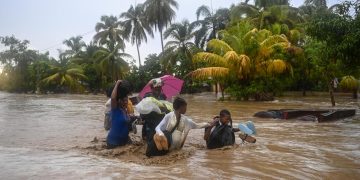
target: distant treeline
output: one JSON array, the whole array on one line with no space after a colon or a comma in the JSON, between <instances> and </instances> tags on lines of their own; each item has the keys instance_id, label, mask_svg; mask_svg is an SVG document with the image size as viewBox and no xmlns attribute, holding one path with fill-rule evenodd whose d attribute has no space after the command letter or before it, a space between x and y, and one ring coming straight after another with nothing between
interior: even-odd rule
<instances>
[{"instance_id":1,"label":"distant treeline","mask_svg":"<svg viewBox=\"0 0 360 180\"><path fill-rule=\"evenodd\" d=\"M248 1L212 11L207 5L200 6L195 13L198 19L192 23L187 20L172 23L179 5L175 0L148 0L143 4L138 4L117 16L103 16L95 26L96 33L89 45L82 41L82 36L72 37L63 41L67 49L59 52L59 58L50 57L48 53L43 53L28 48L30 41L20 40L13 36L0 37L0 43L7 48L0 53L0 58L3 68L0 78L0 89L12 92L69 92L74 93L103 91L117 79L129 79L133 84L137 92L152 78L167 74L171 74L186 80L184 91L194 92L200 89L204 82L208 84L219 84L219 91L230 94L232 98L240 100L268 100L286 90L294 90L306 92L308 90L332 91L339 80L341 89L357 93L359 85L360 69L360 22L358 1L348 1L328 7L325 0L305 0L301 7L291 7L288 0L255 0L255 4L247 4ZM148 55L142 66L139 46L156 32L160 33L162 52ZM138 54L138 66L132 56L126 53L126 42L137 46Z\"/></svg>"}]
</instances>

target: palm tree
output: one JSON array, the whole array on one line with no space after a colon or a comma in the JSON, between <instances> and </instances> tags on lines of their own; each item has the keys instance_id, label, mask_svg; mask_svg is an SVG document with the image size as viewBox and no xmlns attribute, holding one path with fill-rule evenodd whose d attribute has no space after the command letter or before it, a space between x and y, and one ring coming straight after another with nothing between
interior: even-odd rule
<instances>
[{"instance_id":1,"label":"palm tree","mask_svg":"<svg viewBox=\"0 0 360 180\"><path fill-rule=\"evenodd\" d=\"M124 19L125 20L121 23L124 27L124 32L125 36L131 36L131 42L132 44L136 44L138 54L139 66L140 68L141 64L141 60L140 56L139 47L140 46L142 41L148 42L147 41L147 39L146 32L152 36L153 38L153 33L151 28L148 23L146 17L144 13L144 9L142 4L138 4L135 8L131 6L128 11L121 14L120 17Z\"/></svg>"},{"instance_id":2,"label":"palm tree","mask_svg":"<svg viewBox=\"0 0 360 180\"><path fill-rule=\"evenodd\" d=\"M232 21L233 24L237 23L241 20L245 20L253 24L259 29L267 29L276 30L273 33L289 35L289 30L296 28L301 29L301 24L306 22L307 17L306 12L302 9L293 7L286 5L274 5L262 10L255 6L247 4L241 3L232 7L230 12Z\"/></svg>"},{"instance_id":3,"label":"palm tree","mask_svg":"<svg viewBox=\"0 0 360 180\"><path fill-rule=\"evenodd\" d=\"M73 64L66 58L66 54L61 53L59 58L60 60L59 61L55 61L54 64L50 65L51 67L50 72L51 75L43 79L44 80L40 81L46 85L52 84L56 84L61 87L66 87L70 89L70 91L82 91L83 87L80 82L81 80L85 80L87 78L83 73L83 71L81 67L77 65Z\"/></svg>"},{"instance_id":4,"label":"palm tree","mask_svg":"<svg viewBox=\"0 0 360 180\"><path fill-rule=\"evenodd\" d=\"M72 37L68 39L63 41L63 45L64 44L71 49L70 50L66 50L65 53L67 55L71 57L77 56L82 50L86 45L84 41L82 41L82 36L75 36L77 37Z\"/></svg>"},{"instance_id":5,"label":"palm tree","mask_svg":"<svg viewBox=\"0 0 360 180\"><path fill-rule=\"evenodd\" d=\"M178 3L174 0L146 0L144 4L145 9L145 13L151 26L155 27L155 29L158 29L160 33L162 52L164 52L163 37L163 29L169 25L174 18L176 14L174 10L171 8L178 8Z\"/></svg>"},{"instance_id":6,"label":"palm tree","mask_svg":"<svg viewBox=\"0 0 360 180\"><path fill-rule=\"evenodd\" d=\"M110 69L110 74L112 78L112 80L117 80L118 77L119 79L119 73L121 73L115 70L119 70L116 63L118 62L118 58L119 50L125 51L124 50L125 46L124 39L124 31L120 26L121 24L115 16L102 16L101 19L102 22L97 23L95 29L97 33L94 37L94 41L99 43L101 45L106 45L107 49L102 49L99 54L103 54L98 56L107 62L111 62L109 63Z\"/></svg>"},{"instance_id":7,"label":"palm tree","mask_svg":"<svg viewBox=\"0 0 360 180\"><path fill-rule=\"evenodd\" d=\"M129 59L133 58L129 54L125 53L119 53L118 49L120 48L118 47L114 47L116 48L112 51L106 48L100 48L100 49L96 51L95 55L96 63L98 64L103 75L107 75L111 77L113 79L111 80L123 79L125 75L129 70L129 66L126 60L127 58Z\"/></svg>"},{"instance_id":8,"label":"palm tree","mask_svg":"<svg viewBox=\"0 0 360 180\"><path fill-rule=\"evenodd\" d=\"M357 92L358 92L360 84L359 80L358 80L352 76L344 76L341 81L340 84L339 84L342 89L348 90L353 92L353 98L356 99L358 98Z\"/></svg>"},{"instance_id":9,"label":"palm tree","mask_svg":"<svg viewBox=\"0 0 360 180\"><path fill-rule=\"evenodd\" d=\"M277 58L278 49L286 49L290 47L290 43L284 35L273 35L269 30L260 30L254 29L244 34L240 26L235 28L239 28L238 34L235 30L230 33L226 31L221 32L223 40L215 39L208 41L207 48L211 52L201 52L194 55L193 62L199 62L206 65L205 67L199 68L189 74L192 77L196 79L206 79L211 78L216 81L233 80L237 82L245 81L248 82L258 77L262 77L266 78L273 75L280 74L292 68L286 61Z\"/></svg>"},{"instance_id":10,"label":"palm tree","mask_svg":"<svg viewBox=\"0 0 360 180\"><path fill-rule=\"evenodd\" d=\"M243 19L248 19L250 20L256 17L259 17L260 13L260 9L253 5L245 3L240 3L237 5L232 5L230 8L230 17L232 24L235 23L236 23Z\"/></svg>"},{"instance_id":11,"label":"palm tree","mask_svg":"<svg viewBox=\"0 0 360 180\"><path fill-rule=\"evenodd\" d=\"M101 67L100 66L97 61L96 52L101 48L92 42L91 42L86 46L85 51L81 51L78 56L71 58L70 60L72 63L80 65L84 71L84 75L88 76L87 77L86 84L87 82L87 87L93 92L97 92L101 88L106 86L106 82L102 81L105 77Z\"/></svg>"},{"instance_id":12,"label":"palm tree","mask_svg":"<svg viewBox=\"0 0 360 180\"><path fill-rule=\"evenodd\" d=\"M93 64L95 62L95 58L94 57L97 50L99 50L100 47L95 44L94 42L91 42L87 45L85 45L85 51L82 51L78 53L78 56L70 58L70 60L71 62L79 65L88 64Z\"/></svg>"},{"instance_id":13,"label":"palm tree","mask_svg":"<svg viewBox=\"0 0 360 180\"><path fill-rule=\"evenodd\" d=\"M105 45L109 48L110 52L114 50L117 45L118 49L124 50L125 46L124 39L124 31L120 26L121 23L118 21L117 17L113 16L102 16L101 18L101 22L98 22L95 27L96 33L93 38L95 43L99 43L101 45Z\"/></svg>"},{"instance_id":14,"label":"palm tree","mask_svg":"<svg viewBox=\"0 0 360 180\"><path fill-rule=\"evenodd\" d=\"M230 14L229 10L225 8L221 9L218 9L215 14L212 12L208 6L203 5L198 8L196 12L197 19L196 23L200 24L201 28L196 31L195 39L195 43L198 47L202 48L206 45L204 44L211 39L217 38L216 35L217 31L224 29L229 22L230 20ZM200 17L204 17L201 20Z\"/></svg>"},{"instance_id":15,"label":"palm tree","mask_svg":"<svg viewBox=\"0 0 360 180\"><path fill-rule=\"evenodd\" d=\"M163 58L162 59L162 63L165 67L166 71L169 72L173 65L180 61L181 66L186 68L179 69L187 71L182 73L183 75L192 69L191 60L194 53L197 49L195 45L192 41L194 35L194 30L196 27L196 23L192 23L190 24L188 20L184 20L180 23L176 23L171 25L164 33L165 39L171 38L171 40L166 43L165 49L165 53L162 54Z\"/></svg>"}]
</instances>

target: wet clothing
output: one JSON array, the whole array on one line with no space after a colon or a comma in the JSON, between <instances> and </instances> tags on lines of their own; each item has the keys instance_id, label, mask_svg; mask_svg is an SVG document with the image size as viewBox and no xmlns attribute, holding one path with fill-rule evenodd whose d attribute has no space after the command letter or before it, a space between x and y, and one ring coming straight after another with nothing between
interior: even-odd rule
<instances>
[{"instance_id":1,"label":"wet clothing","mask_svg":"<svg viewBox=\"0 0 360 180\"><path fill-rule=\"evenodd\" d=\"M105 130L109 130L111 126L111 99L107 99L109 100L105 103L104 120L104 126Z\"/></svg>"},{"instance_id":2,"label":"wet clothing","mask_svg":"<svg viewBox=\"0 0 360 180\"><path fill-rule=\"evenodd\" d=\"M142 120L144 120L144 122L142 130L142 136L147 138L146 139L149 141L152 139L155 133L155 129L156 127L161 121L165 115L166 114L159 114L155 112L152 112L148 114L142 114L140 115Z\"/></svg>"},{"instance_id":3,"label":"wet clothing","mask_svg":"<svg viewBox=\"0 0 360 180\"><path fill-rule=\"evenodd\" d=\"M171 141L170 150L175 149L181 149L185 141L188 134L191 129L198 129L207 127L210 125L207 123L196 123L186 116L185 115L181 115L180 121L178 126L175 130L171 135ZM160 135L164 134L163 131L171 131L175 126L177 122L175 112L171 112L167 114L156 128L156 132Z\"/></svg>"},{"instance_id":4,"label":"wet clothing","mask_svg":"<svg viewBox=\"0 0 360 180\"><path fill-rule=\"evenodd\" d=\"M155 143L153 139L153 136L149 142L148 140L146 151L146 156L150 157L153 156L160 156L165 155L170 151L168 150L158 150ZM166 140L167 138L167 142L170 144L172 143L172 139L170 134L166 133L165 135L164 133Z\"/></svg>"},{"instance_id":5,"label":"wet clothing","mask_svg":"<svg viewBox=\"0 0 360 180\"><path fill-rule=\"evenodd\" d=\"M226 146L233 145L235 142L235 135L233 131L233 128L229 125L221 124L219 121L211 130L210 136L206 142L207 146L208 149L212 149L219 148ZM207 130L206 128L205 131Z\"/></svg>"},{"instance_id":6,"label":"wet clothing","mask_svg":"<svg viewBox=\"0 0 360 180\"><path fill-rule=\"evenodd\" d=\"M113 146L121 146L127 144L129 140L129 132L128 121L128 117L125 111L121 109L117 108L111 110L111 119L112 125L109 132L107 137L107 141L108 145Z\"/></svg>"},{"instance_id":7,"label":"wet clothing","mask_svg":"<svg viewBox=\"0 0 360 180\"><path fill-rule=\"evenodd\" d=\"M142 135L144 138L145 136L148 141L148 142L152 140L154 133L155 135L155 128L160 122L163 118L166 113L170 112L166 107L166 106L162 107L159 109L163 112L161 114L155 113L157 112L152 112L148 114L142 114L140 115L142 120L144 120L144 123L142 129ZM166 100L166 97L162 92L159 97L154 97L152 93L153 92L149 92L144 95L144 98L149 97L153 97L158 100Z\"/></svg>"},{"instance_id":8,"label":"wet clothing","mask_svg":"<svg viewBox=\"0 0 360 180\"><path fill-rule=\"evenodd\" d=\"M110 99L106 102L105 107L104 116L105 114L104 121L104 127L106 131L110 130L111 126L111 99ZM130 130L132 129L131 124L134 120L131 121L130 119L131 119L134 113L134 109L133 105L131 101L128 101L127 110L129 124Z\"/></svg>"},{"instance_id":9,"label":"wet clothing","mask_svg":"<svg viewBox=\"0 0 360 180\"><path fill-rule=\"evenodd\" d=\"M129 99L127 106L127 112L129 115L133 115L134 113L134 107L131 101Z\"/></svg>"}]
</instances>

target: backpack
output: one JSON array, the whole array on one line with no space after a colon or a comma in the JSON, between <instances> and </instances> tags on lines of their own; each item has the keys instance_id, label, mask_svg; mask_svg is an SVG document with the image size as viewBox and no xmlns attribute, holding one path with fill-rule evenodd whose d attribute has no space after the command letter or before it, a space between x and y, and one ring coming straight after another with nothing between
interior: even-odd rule
<instances>
[{"instance_id":1,"label":"backpack","mask_svg":"<svg viewBox=\"0 0 360 180\"><path fill-rule=\"evenodd\" d=\"M226 146L233 145L235 142L235 135L233 131L232 132L232 127L228 125L221 125L219 123L211 133L206 143L207 144L207 148L210 149L220 148Z\"/></svg>"}]
</instances>

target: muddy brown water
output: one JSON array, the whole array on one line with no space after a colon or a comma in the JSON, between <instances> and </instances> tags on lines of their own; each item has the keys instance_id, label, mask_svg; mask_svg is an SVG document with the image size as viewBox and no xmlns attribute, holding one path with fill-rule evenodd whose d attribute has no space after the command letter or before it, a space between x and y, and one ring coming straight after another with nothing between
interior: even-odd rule
<instances>
[{"instance_id":1,"label":"muddy brown water","mask_svg":"<svg viewBox=\"0 0 360 180\"><path fill-rule=\"evenodd\" d=\"M0 179L141 179L145 178L168 179L220 179L224 178L241 179L358 179L360 175L360 102L347 96L337 97L338 108L357 108L357 116L335 122L323 123L268 119L259 119L252 117L255 112L268 109L285 108L330 108L328 97L323 95L303 97L299 96L290 96L278 98L271 102L218 102L212 93L182 96L188 101L188 115L198 122L208 121L222 109L226 108L231 111L235 124L251 120L255 123L258 132L256 144L243 144L237 136L236 146L215 150L205 150L205 143L202 139L203 130L192 130L187 139L184 148L165 157L147 158L143 155L144 148L138 134L132 136L137 144L110 151L102 147L106 132L103 128L103 106L106 100L105 96L83 95L34 95L12 94L0 92ZM98 142L90 142L97 136Z\"/></svg>"}]
</instances>

